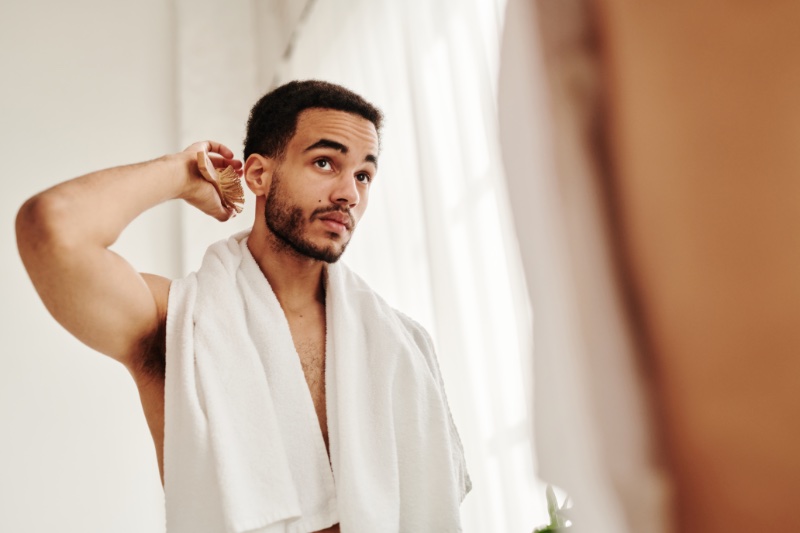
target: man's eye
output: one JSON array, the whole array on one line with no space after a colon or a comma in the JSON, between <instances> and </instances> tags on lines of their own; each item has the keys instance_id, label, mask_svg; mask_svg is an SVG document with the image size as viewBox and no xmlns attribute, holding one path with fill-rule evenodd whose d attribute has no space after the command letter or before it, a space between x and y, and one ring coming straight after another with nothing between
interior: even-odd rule
<instances>
[{"instance_id":1,"label":"man's eye","mask_svg":"<svg viewBox=\"0 0 800 533\"><path fill-rule=\"evenodd\" d=\"M330 162L326 159L321 159L314 162L315 165L322 169L326 169L326 170L330 168Z\"/></svg>"},{"instance_id":2,"label":"man's eye","mask_svg":"<svg viewBox=\"0 0 800 533\"><path fill-rule=\"evenodd\" d=\"M357 180L362 183L370 183L372 178L369 174L365 173L358 173L356 177Z\"/></svg>"}]
</instances>

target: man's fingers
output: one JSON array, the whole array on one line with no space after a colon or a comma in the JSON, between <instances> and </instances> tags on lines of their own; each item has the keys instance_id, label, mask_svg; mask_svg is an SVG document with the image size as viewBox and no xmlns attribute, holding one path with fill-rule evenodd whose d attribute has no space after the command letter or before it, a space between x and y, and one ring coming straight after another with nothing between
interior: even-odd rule
<instances>
[{"instance_id":1,"label":"man's fingers","mask_svg":"<svg viewBox=\"0 0 800 533\"><path fill-rule=\"evenodd\" d=\"M239 169L242 168L243 164L241 160L223 157L216 155L211 155L209 156L216 169L217 168L226 168L227 166L231 166L235 169Z\"/></svg>"},{"instance_id":2,"label":"man's fingers","mask_svg":"<svg viewBox=\"0 0 800 533\"><path fill-rule=\"evenodd\" d=\"M220 155L225 158L232 159L234 158L234 153L227 147L220 143L213 141L206 141L208 147L207 150L211 153L216 153Z\"/></svg>"},{"instance_id":3,"label":"man's fingers","mask_svg":"<svg viewBox=\"0 0 800 533\"><path fill-rule=\"evenodd\" d=\"M231 159L231 160L236 156L231 149L218 142L209 140L200 142L194 143L188 147L185 151L205 151L211 154L218 154L224 158Z\"/></svg>"}]
</instances>

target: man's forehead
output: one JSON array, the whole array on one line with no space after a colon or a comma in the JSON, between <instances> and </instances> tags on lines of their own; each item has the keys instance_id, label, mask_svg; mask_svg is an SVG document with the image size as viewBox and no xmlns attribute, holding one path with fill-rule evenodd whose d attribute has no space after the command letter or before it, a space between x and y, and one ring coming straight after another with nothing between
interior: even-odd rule
<instances>
[{"instance_id":1,"label":"man's forehead","mask_svg":"<svg viewBox=\"0 0 800 533\"><path fill-rule=\"evenodd\" d=\"M335 140L344 144L351 149L367 150L377 154L379 142L377 132L373 123L360 115L342 111L322 108L312 108L302 111L299 115L293 141L301 145L308 142L312 143L322 138Z\"/></svg>"}]
</instances>

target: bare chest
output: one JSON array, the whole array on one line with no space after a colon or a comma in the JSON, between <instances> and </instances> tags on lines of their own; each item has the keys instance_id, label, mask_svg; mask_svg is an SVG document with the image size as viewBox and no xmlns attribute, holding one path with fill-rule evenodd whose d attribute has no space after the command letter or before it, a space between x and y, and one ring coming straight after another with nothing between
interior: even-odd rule
<instances>
[{"instance_id":1,"label":"bare chest","mask_svg":"<svg viewBox=\"0 0 800 533\"><path fill-rule=\"evenodd\" d=\"M309 392L311 396L326 448L329 447L326 405L325 368L325 317L323 308L320 312L303 314L293 317L287 317L294 345L299 358ZM155 445L159 468L163 482L164 399L164 376L139 371L132 373L138 388L143 410Z\"/></svg>"},{"instance_id":2,"label":"bare chest","mask_svg":"<svg viewBox=\"0 0 800 533\"><path fill-rule=\"evenodd\" d=\"M326 410L325 365L326 354L325 345L325 330L324 317L315 319L305 316L294 318L288 318L293 341L302 367L306 383L310 393L323 437L327 448L328 444L327 417Z\"/></svg>"}]
</instances>

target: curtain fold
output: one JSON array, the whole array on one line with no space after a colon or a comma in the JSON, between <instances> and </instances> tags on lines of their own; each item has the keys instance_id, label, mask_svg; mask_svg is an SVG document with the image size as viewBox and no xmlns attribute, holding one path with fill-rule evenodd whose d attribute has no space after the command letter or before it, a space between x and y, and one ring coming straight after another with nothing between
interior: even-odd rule
<instances>
[{"instance_id":1,"label":"curtain fold","mask_svg":"<svg viewBox=\"0 0 800 533\"><path fill-rule=\"evenodd\" d=\"M496 81L504 2L441 0L437 1L329 1L317 3L297 33L291 56L281 67L279 80L318 78L345 85L377 104L386 114L380 170L370 194L370 206L344 259L393 305L415 317L433 333L453 414L463 440L474 488L461 507L466 532L501 531L528 531L547 522L543 492L533 473L528 402L530 392L523 376L529 376L531 341L530 311L510 215L497 138L496 109Z\"/></svg>"}]
</instances>

